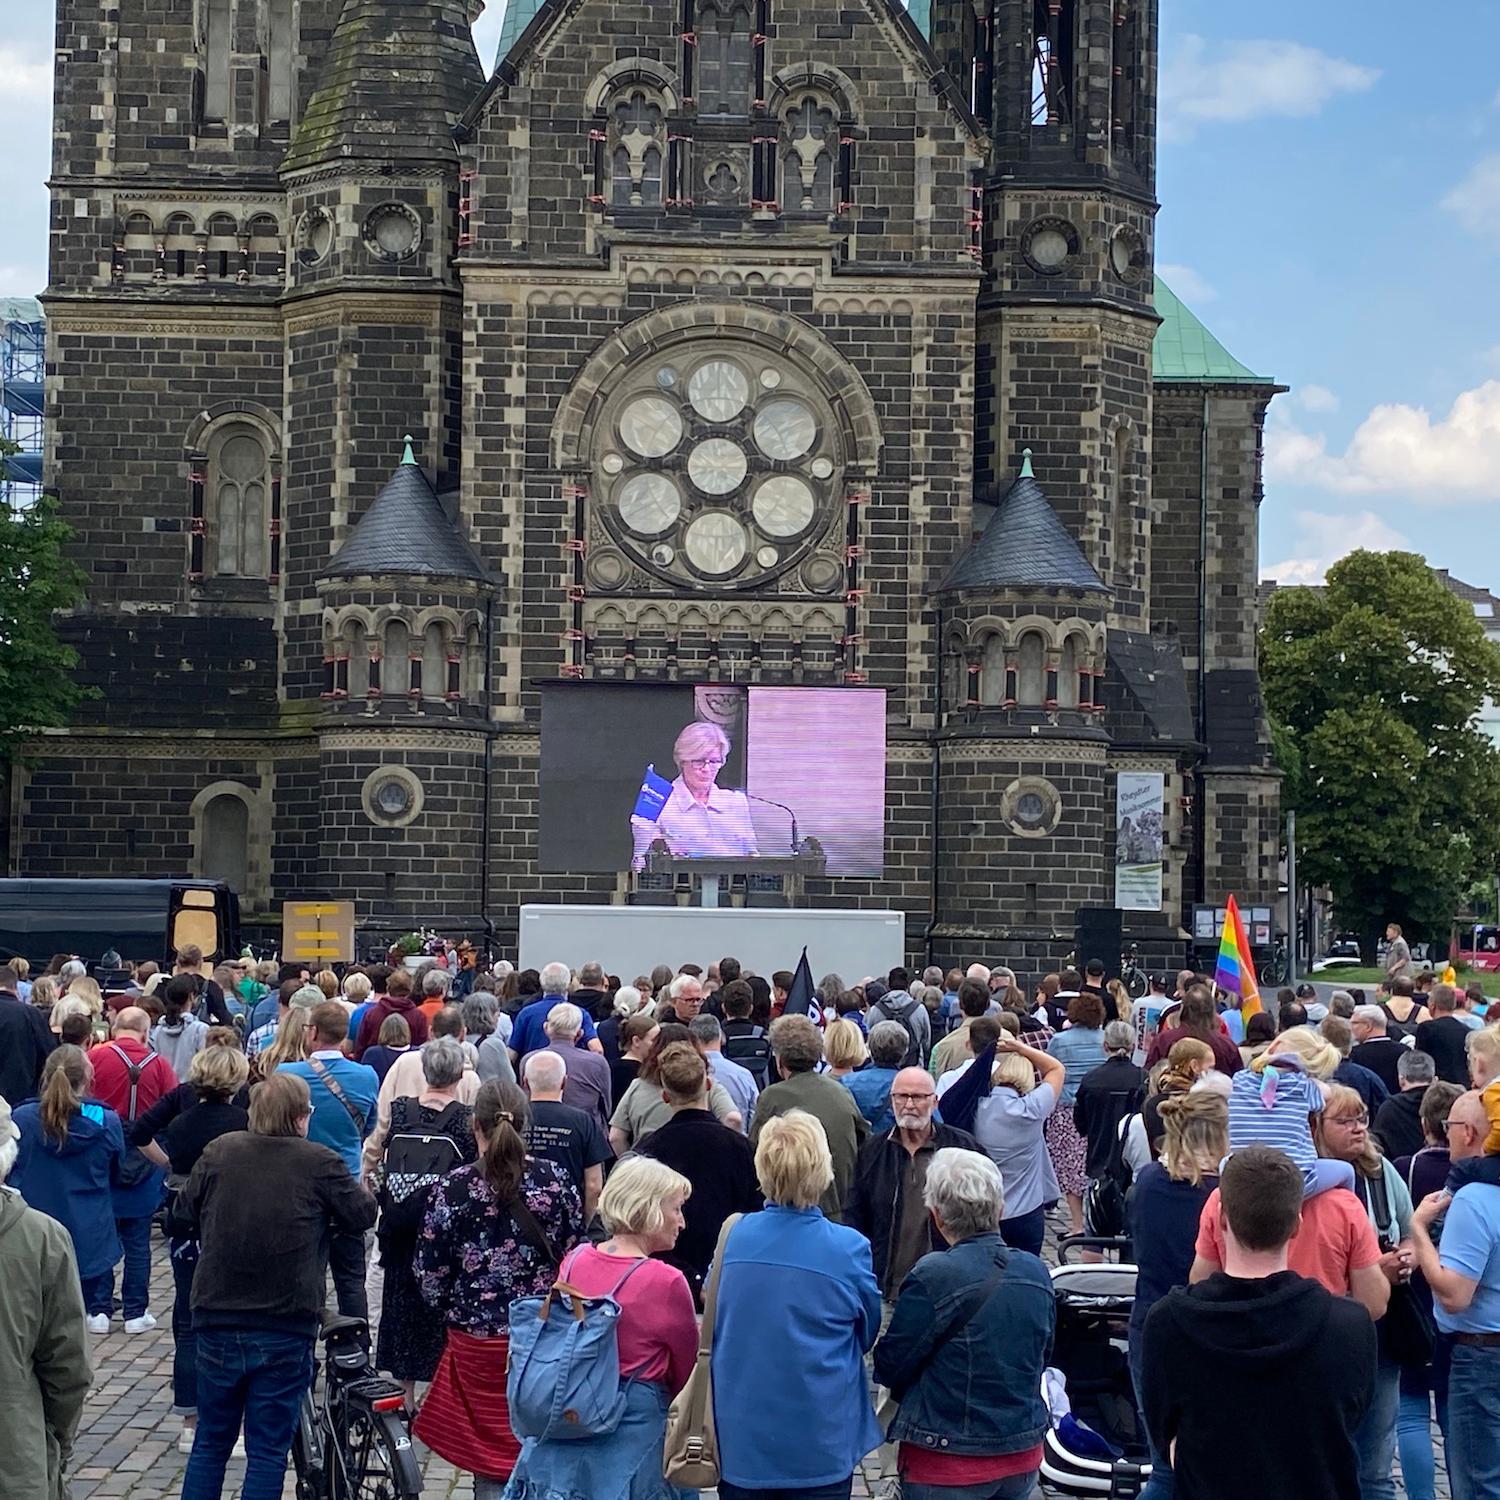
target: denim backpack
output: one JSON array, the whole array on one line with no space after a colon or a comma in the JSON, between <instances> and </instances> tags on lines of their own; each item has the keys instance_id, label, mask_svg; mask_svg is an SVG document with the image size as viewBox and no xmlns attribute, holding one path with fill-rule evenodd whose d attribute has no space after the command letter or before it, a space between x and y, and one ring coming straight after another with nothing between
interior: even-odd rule
<instances>
[{"instance_id":1,"label":"denim backpack","mask_svg":"<svg viewBox=\"0 0 1500 1500\"><path fill-rule=\"evenodd\" d=\"M635 1262L605 1295L591 1298L566 1282L570 1256L559 1270L559 1278L545 1297L518 1298L510 1305L507 1395L511 1428L521 1438L581 1440L608 1435L617 1428L625 1407L627 1382L621 1382L616 1331L621 1310L615 1296L645 1260Z\"/></svg>"}]
</instances>

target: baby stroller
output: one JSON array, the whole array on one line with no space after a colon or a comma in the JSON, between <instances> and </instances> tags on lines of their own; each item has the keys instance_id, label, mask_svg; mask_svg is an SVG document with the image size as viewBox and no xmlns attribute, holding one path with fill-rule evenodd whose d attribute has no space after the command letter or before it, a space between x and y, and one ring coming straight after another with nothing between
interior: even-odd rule
<instances>
[{"instance_id":1,"label":"baby stroller","mask_svg":"<svg viewBox=\"0 0 1500 1500\"><path fill-rule=\"evenodd\" d=\"M1052 1272L1057 1311L1053 1363L1064 1378L1072 1417L1053 1424L1045 1435L1041 1479L1050 1493L1073 1496L1105 1496L1117 1500L1138 1496L1150 1477L1151 1466L1145 1432L1138 1417L1128 1365L1127 1328L1135 1293L1136 1266L1122 1263L1069 1264L1069 1251L1093 1249L1128 1253L1128 1241L1073 1237L1059 1241L1060 1263Z\"/></svg>"}]
</instances>

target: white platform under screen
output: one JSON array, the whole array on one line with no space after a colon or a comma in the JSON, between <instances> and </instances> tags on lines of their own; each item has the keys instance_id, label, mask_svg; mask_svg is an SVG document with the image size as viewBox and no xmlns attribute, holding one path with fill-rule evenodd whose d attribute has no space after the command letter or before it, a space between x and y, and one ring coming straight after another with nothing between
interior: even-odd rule
<instances>
[{"instance_id":1,"label":"white platform under screen","mask_svg":"<svg viewBox=\"0 0 1500 1500\"><path fill-rule=\"evenodd\" d=\"M574 967L593 959L627 982L662 962L675 968L690 961L706 967L724 956L736 957L747 969L767 977L778 969L794 970L805 944L815 980L832 971L851 984L866 976L882 975L905 961L905 919L901 912L575 905L525 905L520 908L519 941L520 967L538 967L555 960Z\"/></svg>"}]
</instances>

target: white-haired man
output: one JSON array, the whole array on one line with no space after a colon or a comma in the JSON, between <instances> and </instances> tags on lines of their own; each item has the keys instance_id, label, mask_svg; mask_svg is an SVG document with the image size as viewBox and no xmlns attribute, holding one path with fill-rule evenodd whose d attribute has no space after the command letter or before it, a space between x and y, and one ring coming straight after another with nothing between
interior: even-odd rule
<instances>
[{"instance_id":1,"label":"white-haired man","mask_svg":"<svg viewBox=\"0 0 1500 1500\"><path fill-rule=\"evenodd\" d=\"M518 1067L526 1054L548 1045L545 1025L547 1017L554 1007L567 999L573 975L566 964L552 961L540 970L541 993L539 998L526 1005L515 1018L509 1045L513 1061ZM583 1013L580 1045L602 1055L603 1048L597 1037L594 1021L587 1013Z\"/></svg>"},{"instance_id":2,"label":"white-haired man","mask_svg":"<svg viewBox=\"0 0 1500 1500\"><path fill-rule=\"evenodd\" d=\"M1401 1042L1389 1036L1387 1013L1379 1005L1360 1005L1354 1011L1350 1023L1355 1044L1349 1055L1351 1061L1375 1073L1385 1085L1390 1096L1402 1091L1396 1068L1405 1049Z\"/></svg>"},{"instance_id":3,"label":"white-haired man","mask_svg":"<svg viewBox=\"0 0 1500 1500\"><path fill-rule=\"evenodd\" d=\"M688 1026L702 1011L705 998L703 982L696 974L680 973L670 983L668 1005L658 1018L665 1022L673 1020Z\"/></svg>"},{"instance_id":4,"label":"white-haired man","mask_svg":"<svg viewBox=\"0 0 1500 1500\"><path fill-rule=\"evenodd\" d=\"M602 1132L607 1134L612 1105L612 1082L609 1064L602 1054L589 1051L579 1045L585 1017L578 1007L569 1001L562 1001L550 1010L544 1023L547 1044L544 1049L562 1057L567 1065L562 1094L563 1102L584 1111L597 1121Z\"/></svg>"},{"instance_id":5,"label":"white-haired man","mask_svg":"<svg viewBox=\"0 0 1500 1500\"><path fill-rule=\"evenodd\" d=\"M0 1282L4 1287L4 1316L0 1318L0 1386L7 1394L0 1412L0 1450L4 1455L0 1492L8 1496L56 1496L67 1492L64 1476L91 1379L84 1306L73 1247L68 1232L52 1218L28 1206L20 1194L2 1187L17 1159L19 1135L8 1103L0 1097Z\"/></svg>"},{"instance_id":6,"label":"white-haired man","mask_svg":"<svg viewBox=\"0 0 1500 1500\"><path fill-rule=\"evenodd\" d=\"M568 1173L582 1195L585 1222L591 1220L603 1185L603 1164L613 1157L605 1134L592 1114L564 1102L565 1084L574 1058L566 1058L548 1047L529 1054L523 1064L525 1083L531 1102L527 1143L529 1155L548 1159Z\"/></svg>"}]
</instances>

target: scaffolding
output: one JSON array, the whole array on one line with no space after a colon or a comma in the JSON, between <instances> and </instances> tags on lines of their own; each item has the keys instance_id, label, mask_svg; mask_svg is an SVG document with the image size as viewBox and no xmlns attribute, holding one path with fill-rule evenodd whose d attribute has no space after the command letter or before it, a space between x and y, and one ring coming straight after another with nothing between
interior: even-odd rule
<instances>
[{"instance_id":1,"label":"scaffolding","mask_svg":"<svg viewBox=\"0 0 1500 1500\"><path fill-rule=\"evenodd\" d=\"M0 435L20 450L0 457L0 502L16 510L29 508L41 494L44 396L44 323L40 304L32 298L0 298Z\"/></svg>"}]
</instances>

